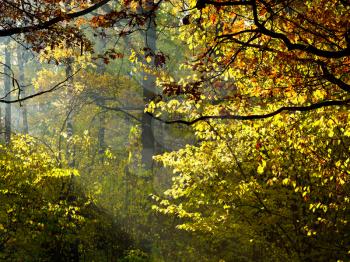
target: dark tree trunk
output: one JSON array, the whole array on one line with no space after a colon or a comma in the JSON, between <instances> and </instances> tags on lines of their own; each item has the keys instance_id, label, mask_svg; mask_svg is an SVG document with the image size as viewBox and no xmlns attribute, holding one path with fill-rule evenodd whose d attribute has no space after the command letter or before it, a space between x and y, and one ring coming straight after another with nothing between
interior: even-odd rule
<instances>
[{"instance_id":1,"label":"dark tree trunk","mask_svg":"<svg viewBox=\"0 0 350 262\"><path fill-rule=\"evenodd\" d=\"M105 142L105 126L106 122L105 115L104 113L100 113L99 116L99 124L98 139L99 149L98 153L99 153L101 157L101 161L103 161L103 157L105 150L106 147ZM104 106L105 106L105 101L103 100L99 103Z\"/></svg>"},{"instance_id":2,"label":"dark tree trunk","mask_svg":"<svg viewBox=\"0 0 350 262\"><path fill-rule=\"evenodd\" d=\"M11 100L11 54L8 46L9 42L8 40L5 44L5 52L4 77L4 96L6 96L6 100ZM6 144L9 144L11 140L11 104L6 104L5 107L5 140Z\"/></svg>"},{"instance_id":3,"label":"dark tree trunk","mask_svg":"<svg viewBox=\"0 0 350 262\"><path fill-rule=\"evenodd\" d=\"M142 119L142 133L141 137L142 143L142 162L146 169L151 169L153 164L152 158L155 153L155 141L154 134L152 126L152 117L147 114L143 114ZM156 33L156 28L155 15L151 15L147 20L146 25L147 26L145 35L145 39L146 47L153 56L156 52L156 42L157 38ZM143 86L143 99L145 104L147 104L155 97L156 91L155 84L156 80L155 76L150 74L144 73L142 82ZM153 4L153 0L147 0L151 2L150 4L147 4L147 6ZM152 59L154 64L154 56Z\"/></svg>"},{"instance_id":4,"label":"dark tree trunk","mask_svg":"<svg viewBox=\"0 0 350 262\"><path fill-rule=\"evenodd\" d=\"M71 139L72 139L73 133L74 132L73 125L73 112L74 100L73 95L74 97L73 90L73 82L72 78L69 78L68 83L68 91L69 107L68 114L66 122L67 142L67 146L66 150L68 162L68 166L72 168L74 168L75 164L74 150ZM66 76L67 78L71 76L72 76L72 59L68 59L69 61L67 62L66 69Z\"/></svg>"},{"instance_id":5,"label":"dark tree trunk","mask_svg":"<svg viewBox=\"0 0 350 262\"><path fill-rule=\"evenodd\" d=\"M24 52L26 51L19 45L17 49L17 54L19 70L19 78L18 80L21 87L21 97L25 97L26 96L25 77L24 66L26 62L25 56ZM23 102L21 108L22 128L22 130L24 134L28 134L29 130L28 123L28 116L27 107L25 102Z\"/></svg>"},{"instance_id":6,"label":"dark tree trunk","mask_svg":"<svg viewBox=\"0 0 350 262\"><path fill-rule=\"evenodd\" d=\"M73 65L73 58L69 58L66 65L66 77L69 78L68 83L68 92L69 106L68 115L66 123L67 139L67 143L66 152L68 160L68 165L71 169L75 167L75 146L72 141L72 139L74 132L74 123L73 118L74 106L74 97L73 80L72 76L73 72L72 63ZM76 262L80 261L79 246L80 241L77 234L73 234L75 238L69 246L70 251L68 261ZM75 186L76 182L74 175L72 174L68 183L68 187L66 197L68 202L73 203L77 198L76 194L76 190Z\"/></svg>"},{"instance_id":7,"label":"dark tree trunk","mask_svg":"<svg viewBox=\"0 0 350 262\"><path fill-rule=\"evenodd\" d=\"M100 111L99 118L99 122L98 139L98 143L99 147L98 151L100 159L100 161L104 161L104 155L106 147L105 140L105 132L106 118L104 113ZM100 75L104 74L106 69L106 65L104 62L100 62L98 66L98 71ZM101 95L96 102L102 109L106 104L104 99ZM101 47L104 51L107 45L107 42L105 38L102 38L101 41L102 46ZM103 8L108 10L108 7ZM111 10L106 11L107 12Z\"/></svg>"},{"instance_id":8,"label":"dark tree trunk","mask_svg":"<svg viewBox=\"0 0 350 262\"><path fill-rule=\"evenodd\" d=\"M0 104L0 144L3 140L3 121L2 116L3 118L2 113L2 108Z\"/></svg>"}]
</instances>

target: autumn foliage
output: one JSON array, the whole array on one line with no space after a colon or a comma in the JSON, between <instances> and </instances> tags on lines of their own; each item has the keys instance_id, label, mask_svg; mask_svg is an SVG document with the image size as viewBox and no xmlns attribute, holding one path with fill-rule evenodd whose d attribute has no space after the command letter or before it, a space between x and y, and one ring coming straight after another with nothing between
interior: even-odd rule
<instances>
[{"instance_id":1,"label":"autumn foliage","mask_svg":"<svg viewBox=\"0 0 350 262\"><path fill-rule=\"evenodd\" d=\"M43 60L75 69L75 83L67 85L70 89L53 98L49 110L63 112L71 105L82 136L70 136L51 121L53 136L60 137L55 145L60 165L57 169L44 149L30 151L33 140L15 139L11 147L0 146L0 177L8 188L12 185L7 174L12 174L15 180L14 189L23 192L20 171L29 174L29 189L49 212L61 211L51 217L63 220L59 231L72 226L75 235L84 227L85 211L95 207L81 208L85 199L84 193L77 202L60 202L59 187L38 193L38 187L52 181L63 183L71 169L63 167L71 156L77 157L76 165L86 179L82 183L87 193L108 207L107 197L117 198L112 210L132 225L131 234L140 241L165 238L146 251L163 255L164 259L180 261L308 261L348 261L350 257L350 154L349 95L350 87L350 3L345 0L277 0L250 0L120 1L25 1L13 0L0 5L0 36L12 36L38 53ZM23 243L16 237L31 232L38 236L36 248L40 248L42 230L51 235L51 230L41 227L44 210L33 204L31 199L23 200L14 195L11 205L0 211L0 232L7 237L7 228L13 231L16 223L26 230L8 239L3 245L13 247ZM140 142L144 118L159 124L152 132L181 127L178 136L186 142L185 146L164 147L154 159L157 163L151 172L142 168ZM64 74L42 69L33 81L38 89L51 85ZM34 214L25 216L25 221L7 220L1 214L17 214L23 201L32 206ZM157 30L156 37L162 37L164 43L157 42L157 50L149 45L148 30ZM113 120L112 115L100 116L107 112L123 113L136 124ZM89 228L81 234L89 241L89 231L101 237L95 229L96 224L87 219ZM124 257L125 261L135 257L149 258L143 252L129 251ZM153 99L140 91L151 78ZM153 183L170 179L159 187L166 191L157 192ZM74 150L63 152L62 145L74 144ZM4 200L11 192L4 187L0 193ZM98 139L92 139L89 133L81 130L87 126ZM105 135L106 129L119 132L115 135ZM176 238L170 245L164 240L170 236ZM100 126L91 127L98 116ZM157 223L169 226L164 230L157 227ZM128 144L120 142L128 133ZM108 147L104 144L107 137L113 146ZM183 241L182 231L186 235L191 242ZM131 105L145 107L144 113ZM113 188L113 193L102 192L107 188ZM131 194L134 198L134 206L130 205ZM22 163L23 154L29 158ZM114 227L107 223L105 230ZM144 40L141 45L136 35ZM119 133L121 127L129 129Z\"/></svg>"}]
</instances>

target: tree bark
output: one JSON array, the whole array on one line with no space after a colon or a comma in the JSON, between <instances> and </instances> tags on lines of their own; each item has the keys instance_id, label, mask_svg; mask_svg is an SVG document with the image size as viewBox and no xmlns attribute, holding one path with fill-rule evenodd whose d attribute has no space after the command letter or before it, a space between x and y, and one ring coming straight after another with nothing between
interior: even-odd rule
<instances>
[{"instance_id":1,"label":"tree bark","mask_svg":"<svg viewBox=\"0 0 350 262\"><path fill-rule=\"evenodd\" d=\"M141 136L142 144L142 163L146 169L151 169L153 162L152 158L155 153L155 142L154 133L152 127L152 117L149 115L144 113L142 116L142 132ZM147 27L145 35L145 39L146 47L151 54L153 63L154 65L154 57L156 50L156 42L157 38L156 33L156 28L155 15L153 14L148 17L146 24ZM143 88L143 100L146 105L155 97L156 91L155 87L156 77L150 74L144 73L142 82ZM153 0L149 0L150 3L147 4L147 6L154 5Z\"/></svg>"},{"instance_id":2,"label":"tree bark","mask_svg":"<svg viewBox=\"0 0 350 262\"><path fill-rule=\"evenodd\" d=\"M75 146L72 139L74 132L74 123L73 119L74 105L74 97L73 80L72 76L73 72L72 63L73 65L73 58L68 58L66 66L66 77L69 78L68 83L68 90L67 95L69 106L68 115L66 124L67 138L67 143L66 152L68 163L69 168L75 168ZM74 236L75 238L70 245L70 252L68 255L68 260L73 262L77 262L80 260L79 247L79 243L80 241L77 234L75 232ZM68 186L66 196L68 203L72 203L76 201L77 197L76 187L75 189L76 180L74 174L71 174L70 179L67 186Z\"/></svg>"},{"instance_id":3,"label":"tree bark","mask_svg":"<svg viewBox=\"0 0 350 262\"><path fill-rule=\"evenodd\" d=\"M98 142L99 147L98 149L99 159L102 163L104 160L104 155L106 147L105 138L105 133L106 119L105 114L101 112L99 115L99 123L98 138ZM98 66L98 73L102 75L105 73L106 69L106 65L104 62L100 62ZM106 104L104 99L102 95L99 99L98 97L97 103L100 107L102 109ZM101 41L102 46L101 47L102 50L105 50L107 45L107 40L104 38L102 38ZM104 9L106 12L110 11L107 5L106 7L105 5Z\"/></svg>"},{"instance_id":4,"label":"tree bark","mask_svg":"<svg viewBox=\"0 0 350 262\"><path fill-rule=\"evenodd\" d=\"M104 113L100 113L99 118L99 127L98 136L99 150L98 152L100 156L101 160L102 162L103 160L103 156L106 148L105 139L105 126L106 122L105 115ZM101 105L105 105L105 101L103 100L99 103L101 103Z\"/></svg>"},{"instance_id":5,"label":"tree bark","mask_svg":"<svg viewBox=\"0 0 350 262\"><path fill-rule=\"evenodd\" d=\"M70 168L74 168L75 164L74 154L73 150L72 141L71 141L73 134L74 131L73 126L73 115L72 110L68 110L68 115L66 123L67 140L67 144L66 151L68 161L68 165ZM74 101L73 95L74 97L73 90L73 80L70 76L72 75L72 59L69 58L67 62L66 69L66 78L70 77L68 81L69 83L68 88L68 92L69 106L72 107L74 106Z\"/></svg>"},{"instance_id":6,"label":"tree bark","mask_svg":"<svg viewBox=\"0 0 350 262\"><path fill-rule=\"evenodd\" d=\"M26 87L24 86L25 82L25 79L24 66L26 62L24 51L26 51L21 47L23 46L18 45L17 49L17 53L19 72L19 79L18 79L21 90L21 97L26 97ZM22 130L24 134L28 134L29 130L28 121L28 116L27 107L25 103L24 101L21 107L22 129Z\"/></svg>"},{"instance_id":7,"label":"tree bark","mask_svg":"<svg viewBox=\"0 0 350 262\"><path fill-rule=\"evenodd\" d=\"M11 100L11 54L9 49L9 45L10 41L6 41L5 44L5 49L4 56L5 54L4 75L4 95L6 100ZM5 144L9 144L11 140L11 104L6 104L5 107Z\"/></svg>"},{"instance_id":8,"label":"tree bark","mask_svg":"<svg viewBox=\"0 0 350 262\"><path fill-rule=\"evenodd\" d=\"M2 108L0 104L0 143L2 143L3 139L3 125L2 112Z\"/></svg>"}]
</instances>

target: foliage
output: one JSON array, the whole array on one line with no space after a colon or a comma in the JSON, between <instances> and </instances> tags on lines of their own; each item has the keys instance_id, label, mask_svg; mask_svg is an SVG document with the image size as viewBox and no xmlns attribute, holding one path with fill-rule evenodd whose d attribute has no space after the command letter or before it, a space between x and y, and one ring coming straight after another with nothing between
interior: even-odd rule
<instances>
[{"instance_id":1,"label":"foliage","mask_svg":"<svg viewBox=\"0 0 350 262\"><path fill-rule=\"evenodd\" d=\"M3 254L4 258L40 260L47 249L51 255L58 252L70 254L79 245L79 252L92 259L107 258L110 249L115 257L124 256L124 261L172 260L181 261L268 261L345 261L350 259L349 216L349 164L350 128L348 124L350 44L350 7L347 1L204 0L172 1L124 1L112 4L112 1L42 1L6 2L0 8L0 36L19 34L34 50L40 52L41 60L63 64L74 71L74 81L63 82L68 88L48 97L50 102L42 101L32 123L38 123L33 130L51 148L52 156L42 146L34 150L32 138L17 138L9 148L1 147L2 195L5 204L0 212ZM172 135L180 129L182 142L186 139L189 144L176 151L171 150L155 158L166 167L148 171L142 170L140 122L145 117L137 106L145 104L140 85L152 75L157 77L157 87L163 92L149 101L146 113L162 123L188 125L195 135L187 140L184 129L169 128ZM156 15L158 37L166 42L159 51L139 44L140 40L128 35L137 31L147 30ZM66 77L68 71L47 69L40 71L33 82L37 90L47 89ZM124 68L124 55L109 38L124 37L126 53L130 61ZM80 177L72 179L71 174L77 171L61 169L68 164L79 170ZM172 186L162 194L158 192L169 184L169 170L173 170ZM74 122L74 133L65 132L67 121ZM42 121L37 118L48 113L55 117ZM108 2L98 13L90 13ZM150 206L153 201L156 213L152 214ZM32 258L26 249L35 250ZM132 246L130 236L136 240ZM153 200L148 197L153 191Z\"/></svg>"},{"instance_id":2,"label":"foliage","mask_svg":"<svg viewBox=\"0 0 350 262\"><path fill-rule=\"evenodd\" d=\"M243 124L238 122L232 124L209 122L196 125L197 135L204 140L199 147L192 146L158 157L164 164L173 168L176 174L172 188L167 191L165 199L158 199L160 207L154 207L160 212L176 216L185 220L178 228L192 231L205 232L219 239L227 239L237 237L240 248L254 245L259 247L262 254L278 253L270 259L313 260L323 256L326 260L347 259L349 239L347 233L349 212L348 189L348 152L349 140L343 133L348 127L347 123L339 122L346 113L339 113L338 118L334 117L334 111L319 111L308 115L282 116L289 121L283 122L280 116L268 121Z\"/></svg>"},{"instance_id":3,"label":"foliage","mask_svg":"<svg viewBox=\"0 0 350 262\"><path fill-rule=\"evenodd\" d=\"M103 257L105 250L109 250L114 257L122 257L125 250L129 248L132 242L129 237L111 215L96 206L75 188L75 192L72 192L72 175L78 175L77 170L57 168L57 161L46 148L32 138L28 137L16 137L12 142L10 147L1 146L0 166L1 174L1 200L3 204L0 213L1 247L1 259L8 261L54 261L57 256L69 262L82 254L89 259Z\"/></svg>"},{"instance_id":4,"label":"foliage","mask_svg":"<svg viewBox=\"0 0 350 262\"><path fill-rule=\"evenodd\" d=\"M340 1L297 1L293 2L281 1L189 1L187 6L191 7L180 35L193 51L193 59L182 65L189 70L189 76L163 82L165 93L172 98L149 105L148 111L163 122L192 125L200 145L188 145L179 151L166 153L156 158L174 171L173 185L163 197L153 196L158 203L154 207L157 211L182 219L177 228L197 233L199 238L206 239L215 247L215 242L230 243L233 254L216 248L217 259L230 261L234 258L254 261L258 258L268 261L341 260L345 261L349 259L348 219L349 215L348 186L348 114L345 107L327 108L334 100L336 105L348 104L349 79L348 64L349 56L347 40L348 6ZM175 13L184 8L181 2L173 8ZM320 15L326 11L328 15Z\"/></svg>"},{"instance_id":5,"label":"foliage","mask_svg":"<svg viewBox=\"0 0 350 262\"><path fill-rule=\"evenodd\" d=\"M75 203L70 203L64 198L62 190L69 181L72 175L77 175L76 170L70 170L58 169L56 161L48 152L44 147L38 144L31 137L17 137L12 142L11 146L7 148L1 145L0 163L1 177L1 246L1 259L17 261L23 259L30 261L39 261L47 255L46 259L58 252L69 252L69 246L73 239L74 233L84 224L85 220L81 213L80 207ZM54 252L51 255L47 254L50 250Z\"/></svg>"},{"instance_id":6,"label":"foliage","mask_svg":"<svg viewBox=\"0 0 350 262\"><path fill-rule=\"evenodd\" d=\"M147 256L148 255L139 250L129 250L126 255L121 261L124 262L144 262L148 261Z\"/></svg>"}]
</instances>

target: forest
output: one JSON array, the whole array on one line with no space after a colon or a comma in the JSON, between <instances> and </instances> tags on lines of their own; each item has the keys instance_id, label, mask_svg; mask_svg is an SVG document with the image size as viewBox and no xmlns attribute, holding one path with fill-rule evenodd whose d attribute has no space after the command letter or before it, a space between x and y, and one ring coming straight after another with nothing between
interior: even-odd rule
<instances>
[{"instance_id":1,"label":"forest","mask_svg":"<svg viewBox=\"0 0 350 262\"><path fill-rule=\"evenodd\" d=\"M350 0L0 0L0 261L21 262L196 262L310 262L350 262L350 111Z\"/></svg>"}]
</instances>

